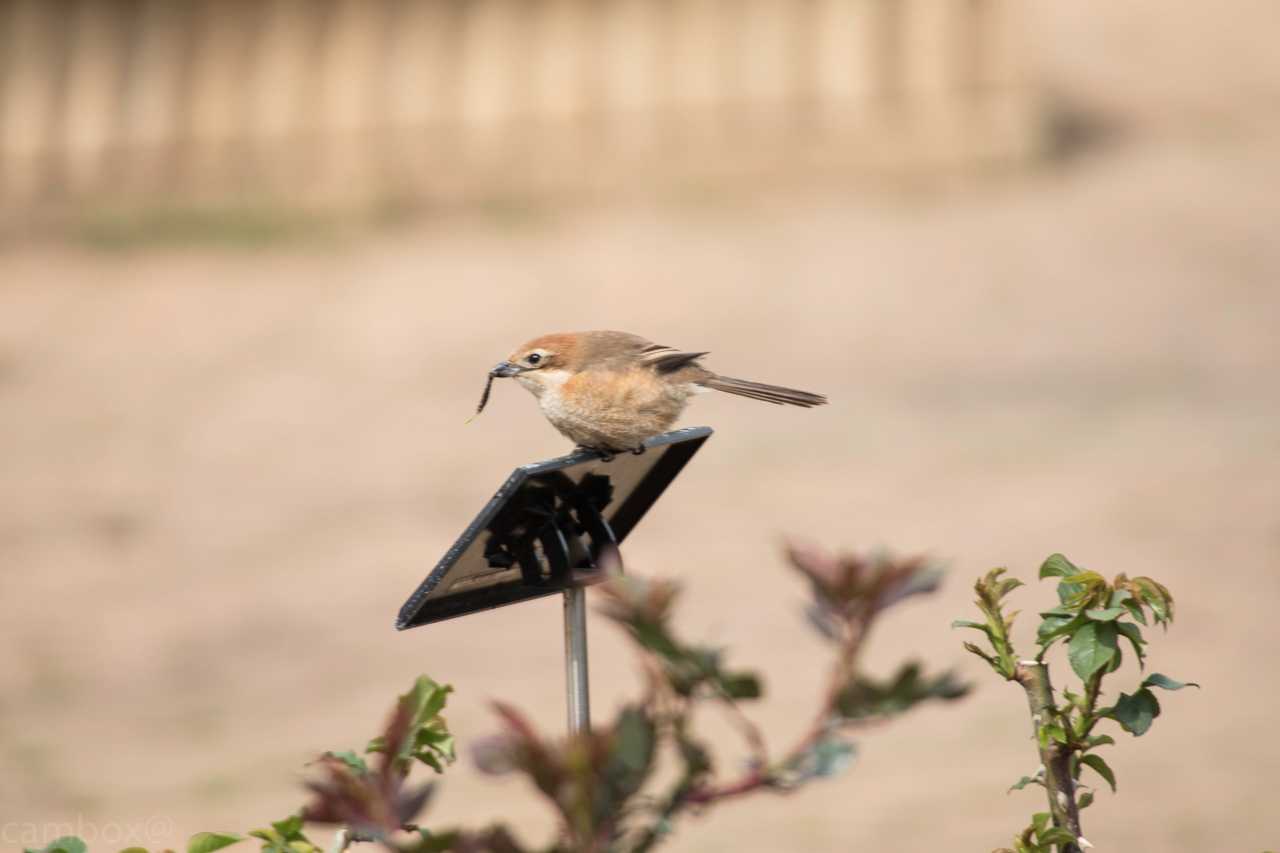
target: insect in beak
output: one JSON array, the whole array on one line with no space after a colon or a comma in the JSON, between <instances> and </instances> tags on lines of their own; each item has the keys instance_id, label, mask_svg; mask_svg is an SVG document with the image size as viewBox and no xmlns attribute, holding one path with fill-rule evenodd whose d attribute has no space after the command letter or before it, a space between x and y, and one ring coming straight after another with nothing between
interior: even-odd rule
<instances>
[{"instance_id":1,"label":"insect in beak","mask_svg":"<svg viewBox=\"0 0 1280 853\"><path fill-rule=\"evenodd\" d=\"M523 372L522 368L504 360L489 371L487 379L477 410L467 422L468 423L480 414L488 402L494 378L508 378Z\"/></svg>"}]
</instances>

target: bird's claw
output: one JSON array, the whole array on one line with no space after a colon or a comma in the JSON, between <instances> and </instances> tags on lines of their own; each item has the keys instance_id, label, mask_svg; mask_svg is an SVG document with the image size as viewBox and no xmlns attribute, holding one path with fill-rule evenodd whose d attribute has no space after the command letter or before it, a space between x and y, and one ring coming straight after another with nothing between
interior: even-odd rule
<instances>
[{"instance_id":1,"label":"bird's claw","mask_svg":"<svg viewBox=\"0 0 1280 853\"><path fill-rule=\"evenodd\" d=\"M606 462L610 462L614 460L618 454L625 452L638 456L643 454L647 451L647 447L642 444L635 447L626 449L625 451L608 447L595 447L581 444L577 444L574 449L575 452L585 452L594 453L598 455L601 461Z\"/></svg>"}]
</instances>

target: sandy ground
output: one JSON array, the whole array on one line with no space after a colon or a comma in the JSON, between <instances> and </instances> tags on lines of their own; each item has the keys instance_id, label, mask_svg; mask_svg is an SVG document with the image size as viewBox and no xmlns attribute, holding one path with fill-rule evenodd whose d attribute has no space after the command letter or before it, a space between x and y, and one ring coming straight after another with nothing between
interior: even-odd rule
<instances>
[{"instance_id":1,"label":"sandy ground","mask_svg":"<svg viewBox=\"0 0 1280 853\"><path fill-rule=\"evenodd\" d=\"M735 803L687 825L670 850L988 850L1007 841L1041 800L1003 791L1034 765L1023 698L963 653L949 620L968 614L971 578L998 564L1029 580L1042 557L1057 549L1100 571L1156 575L1179 597L1179 621L1152 649L1154 668L1205 686L1170 696L1152 734L1112 751L1121 792L1100 794L1084 825L1099 850L1258 850L1280 843L1274 820L1277 601L1280 585L1280 64L1270 46L1278 17L1271 0L1211 8L1202 2L1039 3L1032 20L1045 83L1105 118L1105 139L1058 166L919 192L796 191L443 221L351 239L239 252L202 248L106 253L62 245L10 247L0 260L0 846L12 850L43 822L63 821L103 840L95 849L178 843L198 829L251 829L299 804L299 767L320 749L354 746L376 730L389 703L421 671L459 686L449 718L464 743L495 729L486 701L501 695L556 730L562 718L558 604L549 600L399 635L391 627L398 605L513 466L564 450L521 389L501 385L483 418L464 428L487 367L523 338L557 328L622 327L674 345L706 349L724 372L825 391L833 404L816 411L780 410L733 398L701 398L685 422L712 424L718 432L627 547L631 567L684 580L683 629L764 670L771 696L757 709L779 751L802 727L821 682L824 651L800 619L802 588L777 559L780 535L793 532L836 545L928 551L951 563L943 593L903 608L874 640L869 664L881 672L909 654L961 669L980 689L962 704L924 710L865 737L853 772L795 797ZM520 783L482 781L464 760L447 778L432 823L513 820L531 840L546 836L547 819ZM606 624L592 620L596 713L607 716L634 688L632 655ZM1053 596L1047 584L1018 594L1029 611Z\"/></svg>"}]
</instances>

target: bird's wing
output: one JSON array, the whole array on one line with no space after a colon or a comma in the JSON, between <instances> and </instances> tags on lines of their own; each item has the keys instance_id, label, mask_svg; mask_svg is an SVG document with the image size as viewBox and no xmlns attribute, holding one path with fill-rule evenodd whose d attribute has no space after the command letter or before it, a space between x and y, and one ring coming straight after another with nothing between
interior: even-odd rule
<instances>
[{"instance_id":1,"label":"bird's wing","mask_svg":"<svg viewBox=\"0 0 1280 853\"><path fill-rule=\"evenodd\" d=\"M649 344L640 350L639 357L642 364L651 366L660 373L670 373L694 362L700 357L708 354L708 352L695 352L681 351L671 347L657 344Z\"/></svg>"}]
</instances>

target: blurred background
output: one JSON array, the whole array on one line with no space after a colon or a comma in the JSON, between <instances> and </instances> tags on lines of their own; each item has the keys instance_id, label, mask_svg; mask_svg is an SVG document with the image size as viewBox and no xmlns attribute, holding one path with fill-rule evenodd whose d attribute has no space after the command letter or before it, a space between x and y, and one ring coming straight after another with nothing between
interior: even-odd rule
<instances>
[{"instance_id":1,"label":"blurred background","mask_svg":"<svg viewBox=\"0 0 1280 853\"><path fill-rule=\"evenodd\" d=\"M673 346L708 350L714 370L828 393L831 406L799 412L716 395L699 399L685 420L717 432L627 545L632 570L682 579L685 634L732 647L731 661L762 668L770 696L756 709L780 753L808 722L827 656L801 617L804 588L779 559L781 536L932 553L952 567L944 592L896 612L869 648L875 672L916 654L977 681L973 696L866 734L852 772L795 797L734 802L684 826L670 850L988 849L1005 844L1043 800L1005 789L1035 766L1023 696L965 654L950 619L969 615L972 578L998 564L1027 580L1053 550L1102 573L1153 574L1178 597L1178 623L1152 647L1153 668L1205 687L1168 696L1159 726L1108 754L1121 786L1085 812L1086 834L1100 849L1194 851L1274 847L1275 604L1280 586L1280 68L1274 0L420 0L0 0L0 826L4 851L38 840L19 834L54 821L88 836L93 849L177 845L199 829L249 830L299 805L301 766L321 750L360 746L419 671L459 686L448 715L463 744L495 730L489 699L514 701L552 732L563 726L559 601L550 599L397 635L397 607L514 466L566 450L523 389L500 383L485 415L466 427L488 368L524 339L551 331L618 327ZM448 774L429 823L511 821L531 843L551 831L547 816L520 783L480 779L465 758ZM593 700L601 720L635 690L634 657L609 626L592 618ZM1035 584L1016 598L1029 613L1054 595ZM742 753L726 734L724 768Z\"/></svg>"}]
</instances>

